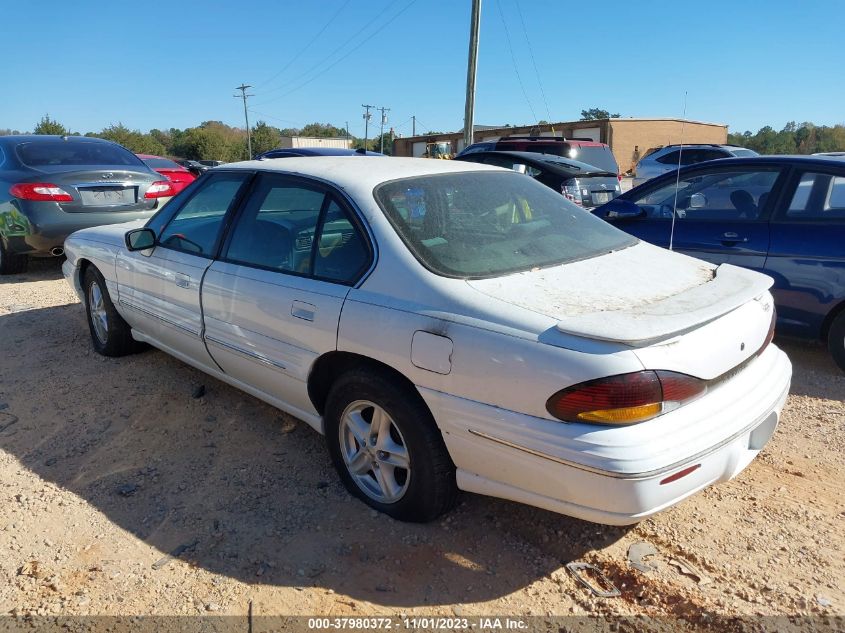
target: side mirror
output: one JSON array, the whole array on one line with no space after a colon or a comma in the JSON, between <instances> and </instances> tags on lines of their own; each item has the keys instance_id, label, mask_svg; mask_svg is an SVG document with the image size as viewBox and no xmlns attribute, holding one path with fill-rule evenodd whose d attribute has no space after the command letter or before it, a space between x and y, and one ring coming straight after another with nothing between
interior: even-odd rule
<instances>
[{"instance_id":1,"label":"side mirror","mask_svg":"<svg viewBox=\"0 0 845 633\"><path fill-rule=\"evenodd\" d=\"M156 243L156 234L152 229L146 228L139 228L127 232L125 236L125 245L129 251L134 251L145 250L153 247Z\"/></svg>"},{"instance_id":2,"label":"side mirror","mask_svg":"<svg viewBox=\"0 0 845 633\"><path fill-rule=\"evenodd\" d=\"M617 198L606 204L603 209L603 217L608 220L623 220L639 218L644 216L645 212L637 205L627 200L623 200Z\"/></svg>"},{"instance_id":3,"label":"side mirror","mask_svg":"<svg viewBox=\"0 0 845 633\"><path fill-rule=\"evenodd\" d=\"M527 166L524 164L513 164L512 169L514 171L518 173L525 174L526 174L527 170Z\"/></svg>"},{"instance_id":4,"label":"side mirror","mask_svg":"<svg viewBox=\"0 0 845 633\"><path fill-rule=\"evenodd\" d=\"M698 209L706 207L707 203L707 197L702 193L696 193L689 197L689 204L687 208L692 209Z\"/></svg>"}]
</instances>

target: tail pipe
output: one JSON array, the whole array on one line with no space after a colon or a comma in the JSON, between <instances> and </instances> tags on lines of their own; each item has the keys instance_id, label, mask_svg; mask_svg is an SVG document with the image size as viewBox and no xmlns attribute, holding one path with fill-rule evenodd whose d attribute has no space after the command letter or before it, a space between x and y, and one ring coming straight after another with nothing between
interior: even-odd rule
<instances>
[{"instance_id":1,"label":"tail pipe","mask_svg":"<svg viewBox=\"0 0 845 633\"><path fill-rule=\"evenodd\" d=\"M61 247L55 247L50 250L51 254L56 257L62 256L64 253L64 249Z\"/></svg>"}]
</instances>

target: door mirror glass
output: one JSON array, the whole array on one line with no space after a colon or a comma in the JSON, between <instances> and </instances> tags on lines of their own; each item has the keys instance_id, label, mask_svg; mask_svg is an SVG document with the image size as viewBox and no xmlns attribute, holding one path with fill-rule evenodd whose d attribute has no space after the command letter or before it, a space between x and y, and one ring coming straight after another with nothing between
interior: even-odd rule
<instances>
[{"instance_id":1,"label":"door mirror glass","mask_svg":"<svg viewBox=\"0 0 845 633\"><path fill-rule=\"evenodd\" d=\"M156 234L152 229L146 228L141 228L127 232L125 236L125 242L126 246L129 251L137 251L152 248L156 242Z\"/></svg>"},{"instance_id":2,"label":"door mirror glass","mask_svg":"<svg viewBox=\"0 0 845 633\"><path fill-rule=\"evenodd\" d=\"M699 209L703 208L707 206L707 200L706 196L702 193L696 193L690 196L688 208L693 209Z\"/></svg>"}]
</instances>

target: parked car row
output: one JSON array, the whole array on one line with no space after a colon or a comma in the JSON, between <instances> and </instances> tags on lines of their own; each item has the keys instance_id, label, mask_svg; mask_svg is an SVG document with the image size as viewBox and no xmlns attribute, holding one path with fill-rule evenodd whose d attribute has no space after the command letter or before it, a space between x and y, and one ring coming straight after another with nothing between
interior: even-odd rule
<instances>
[{"instance_id":1,"label":"parked car row","mask_svg":"<svg viewBox=\"0 0 845 633\"><path fill-rule=\"evenodd\" d=\"M679 168L711 160L736 157L753 157L759 155L752 150L732 145L706 144L688 144L684 145L667 145L656 149L639 160L635 168L635 175L632 185L637 186L662 174L675 171Z\"/></svg>"},{"instance_id":2,"label":"parked car row","mask_svg":"<svg viewBox=\"0 0 845 633\"><path fill-rule=\"evenodd\" d=\"M136 156L118 144L100 139L75 136L14 135L0 137L0 275L26 271L29 256L47 257L63 255L65 238L74 231L87 227L148 218L176 193L173 183L148 167Z\"/></svg>"}]
</instances>

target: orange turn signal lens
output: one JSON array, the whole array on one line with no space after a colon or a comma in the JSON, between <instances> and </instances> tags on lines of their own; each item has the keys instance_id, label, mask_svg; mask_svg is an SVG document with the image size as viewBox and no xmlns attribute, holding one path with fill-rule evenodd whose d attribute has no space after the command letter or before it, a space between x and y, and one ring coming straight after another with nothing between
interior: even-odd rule
<instances>
[{"instance_id":1,"label":"orange turn signal lens","mask_svg":"<svg viewBox=\"0 0 845 633\"><path fill-rule=\"evenodd\" d=\"M604 423L605 424L630 424L647 420L657 416L662 412L662 403L651 403L638 406L597 410L578 413L577 418L584 421Z\"/></svg>"}]
</instances>

